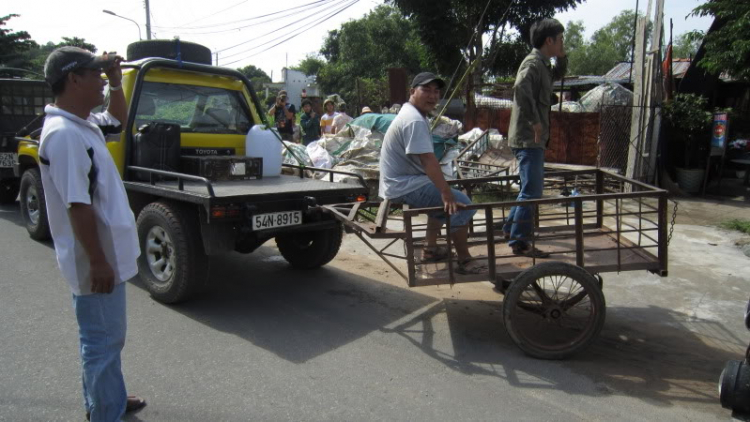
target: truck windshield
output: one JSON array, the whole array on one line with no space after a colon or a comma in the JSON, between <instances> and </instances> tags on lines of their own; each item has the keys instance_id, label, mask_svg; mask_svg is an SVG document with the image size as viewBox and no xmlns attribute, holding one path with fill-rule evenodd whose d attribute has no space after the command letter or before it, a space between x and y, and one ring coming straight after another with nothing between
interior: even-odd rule
<instances>
[{"instance_id":1,"label":"truck windshield","mask_svg":"<svg viewBox=\"0 0 750 422\"><path fill-rule=\"evenodd\" d=\"M253 123L248 106L241 92L220 88L168 83L144 82L136 113L136 128L154 121L159 122L179 124L183 133L240 134L246 135Z\"/></svg>"}]
</instances>

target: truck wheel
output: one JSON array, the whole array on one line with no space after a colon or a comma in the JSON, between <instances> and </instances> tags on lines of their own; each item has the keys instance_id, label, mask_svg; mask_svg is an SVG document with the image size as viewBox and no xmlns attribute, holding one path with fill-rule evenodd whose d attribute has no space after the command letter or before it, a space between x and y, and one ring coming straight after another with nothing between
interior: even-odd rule
<instances>
[{"instance_id":1,"label":"truck wheel","mask_svg":"<svg viewBox=\"0 0 750 422\"><path fill-rule=\"evenodd\" d=\"M599 334L604 324L606 314L605 300L597 279L585 270L575 265L559 262L545 262L534 266L524 271L514 280L506 291L503 306L503 313L506 330L514 342L525 353L538 359L563 359L587 347Z\"/></svg>"},{"instance_id":2,"label":"truck wheel","mask_svg":"<svg viewBox=\"0 0 750 422\"><path fill-rule=\"evenodd\" d=\"M333 228L324 230L287 234L276 236L276 243L281 254L294 268L301 269L311 269L318 268L328 263L335 257L338 252L342 242L343 230L341 224L336 224Z\"/></svg>"},{"instance_id":3,"label":"truck wheel","mask_svg":"<svg viewBox=\"0 0 750 422\"><path fill-rule=\"evenodd\" d=\"M32 168L25 171L21 179L20 186L20 207L22 216L27 230L31 238L37 240L47 240L51 238L49 228L44 190L41 179L39 168Z\"/></svg>"},{"instance_id":4,"label":"truck wheel","mask_svg":"<svg viewBox=\"0 0 750 422\"><path fill-rule=\"evenodd\" d=\"M146 40L132 43L127 46L127 60L131 61L145 58L156 57L177 60L178 50L182 61L211 65L213 61L212 55L210 49L200 44L180 40L179 43L175 40Z\"/></svg>"},{"instance_id":5,"label":"truck wheel","mask_svg":"<svg viewBox=\"0 0 750 422\"><path fill-rule=\"evenodd\" d=\"M0 180L0 204L3 205L13 204L18 196L20 188L20 183L18 179L7 179L5 180Z\"/></svg>"},{"instance_id":6,"label":"truck wheel","mask_svg":"<svg viewBox=\"0 0 750 422\"><path fill-rule=\"evenodd\" d=\"M140 277L153 298L162 303L176 303L185 300L204 286L208 272L206 257L198 227L197 214L169 202L158 201L146 205L140 213L137 220L138 235L141 246L141 254L138 260Z\"/></svg>"}]
</instances>

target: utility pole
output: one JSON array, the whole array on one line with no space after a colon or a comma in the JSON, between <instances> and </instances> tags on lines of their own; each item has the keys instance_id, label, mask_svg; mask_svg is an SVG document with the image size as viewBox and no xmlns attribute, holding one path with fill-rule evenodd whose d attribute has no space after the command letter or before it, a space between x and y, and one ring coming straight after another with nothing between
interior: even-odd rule
<instances>
[{"instance_id":1,"label":"utility pole","mask_svg":"<svg viewBox=\"0 0 750 422\"><path fill-rule=\"evenodd\" d=\"M215 52L215 65L218 66L219 64L219 52L217 52L219 51Z\"/></svg>"},{"instance_id":2,"label":"utility pole","mask_svg":"<svg viewBox=\"0 0 750 422\"><path fill-rule=\"evenodd\" d=\"M144 0L145 4L146 18L146 22L147 40L151 40L151 30L150 15L150 11L149 0Z\"/></svg>"}]
</instances>

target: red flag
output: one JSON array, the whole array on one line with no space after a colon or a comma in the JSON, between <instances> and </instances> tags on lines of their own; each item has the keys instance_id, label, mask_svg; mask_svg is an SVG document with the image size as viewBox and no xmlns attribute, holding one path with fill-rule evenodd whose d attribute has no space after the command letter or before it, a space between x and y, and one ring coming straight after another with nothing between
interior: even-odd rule
<instances>
[{"instance_id":1,"label":"red flag","mask_svg":"<svg viewBox=\"0 0 750 422\"><path fill-rule=\"evenodd\" d=\"M673 97L673 90L672 55L672 44L670 43L667 48L666 56L662 64L662 70L664 90L664 100L667 101L671 100Z\"/></svg>"}]
</instances>

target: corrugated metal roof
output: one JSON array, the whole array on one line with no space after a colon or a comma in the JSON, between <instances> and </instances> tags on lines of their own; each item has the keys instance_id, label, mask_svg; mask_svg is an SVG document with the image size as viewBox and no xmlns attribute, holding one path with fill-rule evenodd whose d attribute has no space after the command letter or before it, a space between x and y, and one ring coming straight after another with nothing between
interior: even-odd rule
<instances>
[{"instance_id":1,"label":"corrugated metal roof","mask_svg":"<svg viewBox=\"0 0 750 422\"><path fill-rule=\"evenodd\" d=\"M618 79L628 81L630 77L631 63L627 62L620 62L603 76L604 79ZM675 78L683 78L691 64L690 59L674 59L672 63L672 70Z\"/></svg>"}]
</instances>

